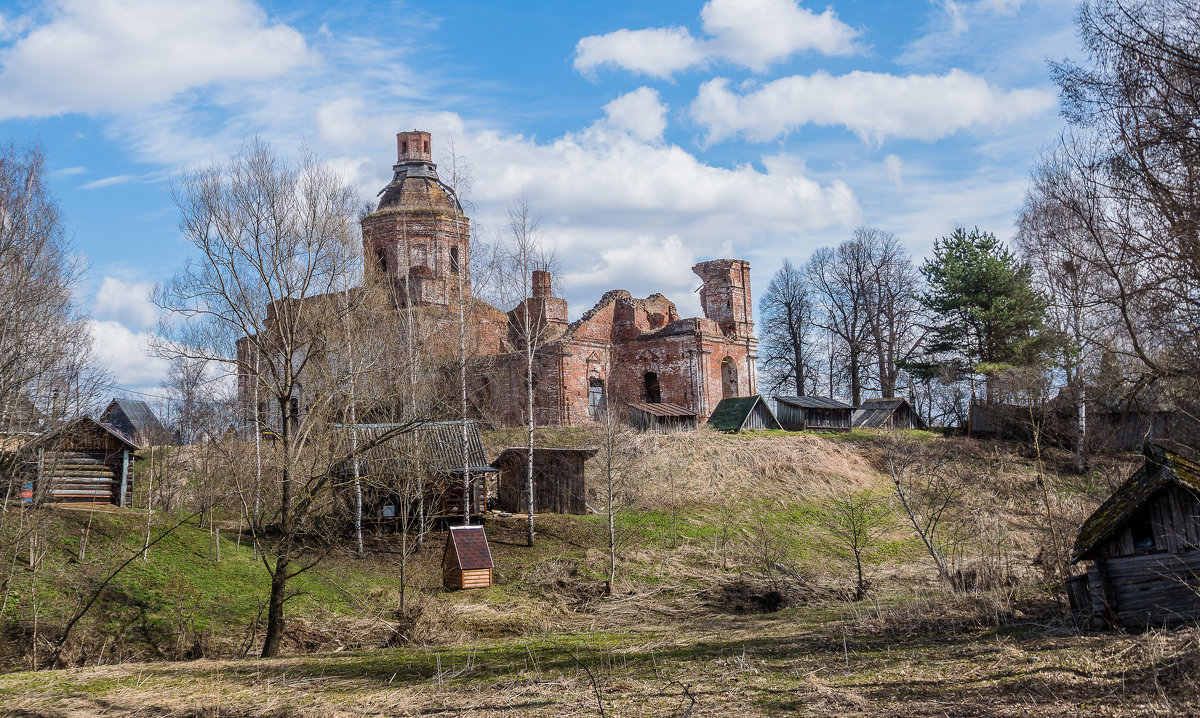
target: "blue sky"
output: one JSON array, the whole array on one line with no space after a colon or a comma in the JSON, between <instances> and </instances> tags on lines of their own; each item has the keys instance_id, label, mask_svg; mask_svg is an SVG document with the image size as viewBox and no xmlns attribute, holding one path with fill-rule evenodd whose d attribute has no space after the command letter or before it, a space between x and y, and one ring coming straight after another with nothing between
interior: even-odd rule
<instances>
[{"instance_id":1,"label":"blue sky","mask_svg":"<svg viewBox=\"0 0 1200 718\"><path fill-rule=\"evenodd\" d=\"M1044 60L1079 56L1071 0L986 0L886 1L712 0L705 2L345 3L164 0L0 2L0 139L41 142L50 162L51 182L77 247L90 264L84 302L93 315L97 347L125 388L157 387L165 368L143 352L157 315L145 296L189 254L178 233L169 182L182 170L227 155L248 136L259 135L288 153L306 143L371 199L390 177L396 130L418 128L433 132L435 161L451 140L473 168L473 217L485 238L501 233L508 203L526 191L564 268L558 282L575 318L609 288L666 293L686 315L699 312L690 265L702 259L735 256L751 260L755 290L762 291L783 257L801 263L815 247L842 241L860 223L895 231L918 258L957 224L976 225L1009 238L1033 160L1063 127Z\"/></svg>"}]
</instances>

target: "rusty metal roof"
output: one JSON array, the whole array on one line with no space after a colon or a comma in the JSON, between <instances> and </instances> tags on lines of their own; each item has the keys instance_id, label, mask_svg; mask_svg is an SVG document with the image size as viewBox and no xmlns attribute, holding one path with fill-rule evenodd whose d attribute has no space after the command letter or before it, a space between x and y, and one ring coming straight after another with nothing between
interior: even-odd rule
<instances>
[{"instance_id":1,"label":"rusty metal roof","mask_svg":"<svg viewBox=\"0 0 1200 718\"><path fill-rule=\"evenodd\" d=\"M1177 483L1193 491L1200 491L1200 465L1162 447L1147 443L1143 450L1146 458L1144 464L1121 485L1081 526L1072 552L1071 564L1089 558L1090 553L1114 535L1130 517L1152 497L1171 483Z\"/></svg>"},{"instance_id":2,"label":"rusty metal roof","mask_svg":"<svg viewBox=\"0 0 1200 718\"><path fill-rule=\"evenodd\" d=\"M632 402L627 405L634 409L654 416L665 417L696 417L697 413L682 406L669 403L650 403Z\"/></svg>"},{"instance_id":3,"label":"rusty metal roof","mask_svg":"<svg viewBox=\"0 0 1200 718\"><path fill-rule=\"evenodd\" d=\"M460 526L451 528L446 544L445 552L453 557L455 565L463 570L492 569L494 564L484 528L480 526Z\"/></svg>"}]
</instances>

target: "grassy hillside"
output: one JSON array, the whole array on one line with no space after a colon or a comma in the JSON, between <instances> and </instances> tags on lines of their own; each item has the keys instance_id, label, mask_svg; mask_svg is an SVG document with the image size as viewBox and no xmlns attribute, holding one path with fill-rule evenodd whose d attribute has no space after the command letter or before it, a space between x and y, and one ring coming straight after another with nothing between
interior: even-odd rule
<instances>
[{"instance_id":1,"label":"grassy hillside","mask_svg":"<svg viewBox=\"0 0 1200 718\"><path fill-rule=\"evenodd\" d=\"M767 714L1070 714L1098 702L1127 715L1196 704L1187 659L1198 638L1189 632L1136 637L1080 635L1064 614L1045 560L1049 542L1044 496L1049 495L1061 542L1125 472L1133 457L1107 457L1083 478L1063 472L1069 456L1047 456L1044 493L1032 458L1015 446L918 435L914 439L953 451L962 489L954 511L956 567L990 579L964 595L947 592L893 503L893 526L867 557L872 587L869 601L850 602L852 569L822 537L822 516L830 498L852 489L891 490L878 435L696 434L636 437L629 445L636 490L620 516L621 558L615 596L604 596L606 525L600 516L542 516L537 546L525 548L521 518L486 520L497 564L495 588L450 594L439 589L442 536L435 532L411 563L403 610L395 535L372 535L367 559L340 549L295 583L283 660L242 659L258 648L267 574L230 523L221 532L221 560L215 561L208 526L189 522L115 578L75 633L65 657L73 669L0 676L0 715L85 715L102 709L113 715L243 715L476 714L598 714L598 701L608 715L681 715L694 698L693 715ZM31 665L35 616L41 655L69 615L115 565L138 551L145 537L145 514L135 510L104 512L40 511L43 556L35 572L20 554L0 622L0 659L10 671ZM563 430L541 436L538 442L580 446L594 442L585 431ZM520 442L519 433L487 436L489 449ZM13 511L5 531L29 524ZM89 534L85 555L79 560L80 531Z\"/></svg>"}]
</instances>

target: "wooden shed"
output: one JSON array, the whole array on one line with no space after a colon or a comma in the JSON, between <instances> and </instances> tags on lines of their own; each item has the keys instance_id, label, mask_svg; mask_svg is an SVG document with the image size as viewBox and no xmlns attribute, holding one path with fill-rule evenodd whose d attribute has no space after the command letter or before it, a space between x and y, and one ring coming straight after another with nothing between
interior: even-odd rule
<instances>
[{"instance_id":1,"label":"wooden shed","mask_svg":"<svg viewBox=\"0 0 1200 718\"><path fill-rule=\"evenodd\" d=\"M348 486L354 474L354 445L365 447L357 451L359 479L368 489L366 500L371 515L378 519L396 519L398 507L415 501L403 501L399 489L416 483L408 481L420 473L428 519L462 517L464 475L469 472L471 477L471 515L480 515L485 510L488 496L487 478L496 474L498 470L487 463L478 425L469 419L465 425L467 439L465 453L463 441L463 421L427 422L414 425L386 423L338 425L347 435L343 438L349 458L336 467L335 475L341 485Z\"/></svg>"},{"instance_id":2,"label":"wooden shed","mask_svg":"<svg viewBox=\"0 0 1200 718\"><path fill-rule=\"evenodd\" d=\"M20 472L33 489L28 499L36 503L99 503L126 506L132 505L135 453L140 448L113 428L90 417L80 417L58 428L25 441L10 455L9 460L18 462Z\"/></svg>"},{"instance_id":3,"label":"wooden shed","mask_svg":"<svg viewBox=\"0 0 1200 718\"><path fill-rule=\"evenodd\" d=\"M585 514L585 462L597 453L595 449L534 447L534 469L535 513ZM528 476L527 447L507 447L491 465L500 471L497 491L500 508L513 513L525 513L528 506L527 480Z\"/></svg>"},{"instance_id":4,"label":"wooden shed","mask_svg":"<svg viewBox=\"0 0 1200 718\"><path fill-rule=\"evenodd\" d=\"M667 403L629 403L629 419L631 424L640 431L652 433L665 433L694 430L697 425L697 416L696 412L678 405Z\"/></svg>"},{"instance_id":5,"label":"wooden shed","mask_svg":"<svg viewBox=\"0 0 1200 718\"><path fill-rule=\"evenodd\" d=\"M446 541L443 559L443 585L449 589L462 589L487 588L492 586L494 565L485 531L482 526L456 526L450 528Z\"/></svg>"},{"instance_id":6,"label":"wooden shed","mask_svg":"<svg viewBox=\"0 0 1200 718\"><path fill-rule=\"evenodd\" d=\"M1200 619L1200 465L1158 445L1145 444L1143 464L1081 526L1071 557L1071 563L1090 562L1085 574L1068 578L1067 587L1073 608L1089 617L1095 626L1111 625L1131 628L1179 624Z\"/></svg>"},{"instance_id":7,"label":"wooden shed","mask_svg":"<svg viewBox=\"0 0 1200 718\"><path fill-rule=\"evenodd\" d=\"M148 446L174 443L174 437L162 424L146 402L137 400L114 398L101 415L100 421L113 427L132 441L142 446Z\"/></svg>"},{"instance_id":8,"label":"wooden shed","mask_svg":"<svg viewBox=\"0 0 1200 718\"><path fill-rule=\"evenodd\" d=\"M817 431L850 431L854 410L852 406L828 397L808 396L775 396L776 406L776 417L784 429L790 431L812 430Z\"/></svg>"},{"instance_id":9,"label":"wooden shed","mask_svg":"<svg viewBox=\"0 0 1200 718\"><path fill-rule=\"evenodd\" d=\"M717 406L709 417L708 426L716 430L728 433L734 433L747 430L782 429L780 424L762 396L755 395L747 397L731 397L723 399Z\"/></svg>"},{"instance_id":10,"label":"wooden shed","mask_svg":"<svg viewBox=\"0 0 1200 718\"><path fill-rule=\"evenodd\" d=\"M854 428L899 429L928 429L928 425L903 397L877 398L867 399L853 414L852 424Z\"/></svg>"}]
</instances>

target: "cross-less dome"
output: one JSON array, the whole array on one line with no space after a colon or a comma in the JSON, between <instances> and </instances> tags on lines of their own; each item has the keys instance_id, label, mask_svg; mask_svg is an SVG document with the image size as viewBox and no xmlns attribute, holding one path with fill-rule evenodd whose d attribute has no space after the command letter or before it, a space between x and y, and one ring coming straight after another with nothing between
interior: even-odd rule
<instances>
[{"instance_id":1,"label":"cross-less dome","mask_svg":"<svg viewBox=\"0 0 1200 718\"><path fill-rule=\"evenodd\" d=\"M439 179L436 165L431 160L430 135L426 132L416 130L397 134L398 163L393 167L394 173L392 181L380 192L379 211L392 209L403 210L443 210L461 213L462 209L452 189Z\"/></svg>"}]
</instances>

